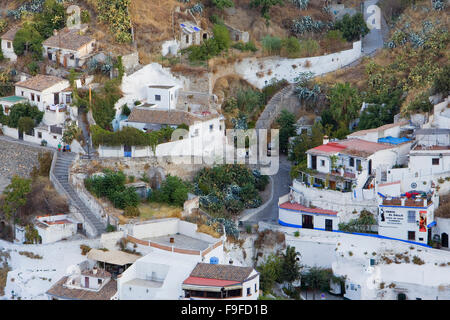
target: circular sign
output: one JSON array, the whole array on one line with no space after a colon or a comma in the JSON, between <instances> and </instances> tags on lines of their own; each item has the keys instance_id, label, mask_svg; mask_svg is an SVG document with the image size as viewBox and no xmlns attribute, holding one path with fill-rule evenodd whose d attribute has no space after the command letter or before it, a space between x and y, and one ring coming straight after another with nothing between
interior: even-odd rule
<instances>
[{"instance_id":1,"label":"circular sign","mask_svg":"<svg viewBox=\"0 0 450 320\"><path fill-rule=\"evenodd\" d=\"M417 185L414 181L411 185L412 190L413 189L417 188Z\"/></svg>"}]
</instances>

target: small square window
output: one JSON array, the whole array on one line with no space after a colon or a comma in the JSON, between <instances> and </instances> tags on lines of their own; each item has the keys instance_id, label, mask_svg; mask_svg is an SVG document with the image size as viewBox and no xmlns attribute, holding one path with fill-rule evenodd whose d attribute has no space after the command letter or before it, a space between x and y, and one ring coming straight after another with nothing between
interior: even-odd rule
<instances>
[{"instance_id":1,"label":"small square window","mask_svg":"<svg viewBox=\"0 0 450 320\"><path fill-rule=\"evenodd\" d=\"M41 139L42 137L42 132L38 132L38 138Z\"/></svg>"},{"instance_id":2,"label":"small square window","mask_svg":"<svg viewBox=\"0 0 450 320\"><path fill-rule=\"evenodd\" d=\"M354 158L350 158L349 161L349 165L350 167L354 167Z\"/></svg>"},{"instance_id":3,"label":"small square window","mask_svg":"<svg viewBox=\"0 0 450 320\"><path fill-rule=\"evenodd\" d=\"M325 160L321 160L321 166L324 167L325 165Z\"/></svg>"},{"instance_id":4,"label":"small square window","mask_svg":"<svg viewBox=\"0 0 450 320\"><path fill-rule=\"evenodd\" d=\"M155 101L161 101L161 96L159 95L155 95Z\"/></svg>"},{"instance_id":5,"label":"small square window","mask_svg":"<svg viewBox=\"0 0 450 320\"><path fill-rule=\"evenodd\" d=\"M439 165L439 161L440 163L439 158L433 158L432 161L432 165Z\"/></svg>"},{"instance_id":6,"label":"small square window","mask_svg":"<svg viewBox=\"0 0 450 320\"><path fill-rule=\"evenodd\" d=\"M98 284L101 285L102 283L102 279L98 279Z\"/></svg>"}]
</instances>

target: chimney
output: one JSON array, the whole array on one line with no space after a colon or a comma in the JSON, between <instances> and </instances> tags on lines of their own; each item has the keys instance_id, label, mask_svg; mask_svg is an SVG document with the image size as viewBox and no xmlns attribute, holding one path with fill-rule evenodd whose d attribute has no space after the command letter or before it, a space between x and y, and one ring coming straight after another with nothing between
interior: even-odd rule
<instances>
[{"instance_id":1,"label":"chimney","mask_svg":"<svg viewBox=\"0 0 450 320\"><path fill-rule=\"evenodd\" d=\"M329 142L329 137L325 135L323 138L323 144L328 144Z\"/></svg>"}]
</instances>

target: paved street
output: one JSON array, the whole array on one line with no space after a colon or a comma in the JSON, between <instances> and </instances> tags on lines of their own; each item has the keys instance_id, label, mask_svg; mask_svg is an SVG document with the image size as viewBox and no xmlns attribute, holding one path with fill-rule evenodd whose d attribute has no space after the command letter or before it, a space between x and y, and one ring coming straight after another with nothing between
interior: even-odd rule
<instances>
[{"instance_id":1,"label":"paved street","mask_svg":"<svg viewBox=\"0 0 450 320\"><path fill-rule=\"evenodd\" d=\"M362 47L363 45L364 55L368 55L374 53L378 49L383 47L384 43L383 38L383 34L382 32L385 26L385 23L381 11L374 11L371 6L378 4L378 0L368 0L364 2L364 18L366 22L369 17L371 18L369 22L375 24L376 20L375 18L378 13L379 12L380 16L379 20L380 28L375 28L371 29L370 33L363 38Z\"/></svg>"},{"instance_id":2,"label":"paved street","mask_svg":"<svg viewBox=\"0 0 450 320\"><path fill-rule=\"evenodd\" d=\"M289 188L291 184L290 173L291 165L289 161L287 160L287 156L281 155L280 157L279 170L277 174L272 177L274 185L274 193L272 202L265 209L248 219L248 223L256 224L260 221L263 221L271 223L277 223L278 219L278 198L288 193L289 193Z\"/></svg>"}]
</instances>

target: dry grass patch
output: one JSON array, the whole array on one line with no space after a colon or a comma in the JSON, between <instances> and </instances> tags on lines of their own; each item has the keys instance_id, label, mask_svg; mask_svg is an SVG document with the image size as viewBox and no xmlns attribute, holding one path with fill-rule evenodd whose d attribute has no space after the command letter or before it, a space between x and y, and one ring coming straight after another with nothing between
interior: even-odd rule
<instances>
[{"instance_id":1,"label":"dry grass patch","mask_svg":"<svg viewBox=\"0 0 450 320\"><path fill-rule=\"evenodd\" d=\"M32 253L34 252L24 251L20 251L19 254L27 257L31 259L43 259L43 257L37 254Z\"/></svg>"},{"instance_id":2,"label":"dry grass patch","mask_svg":"<svg viewBox=\"0 0 450 320\"><path fill-rule=\"evenodd\" d=\"M174 218L181 218L182 209L180 207L172 206L166 204L156 203L151 202L149 203L140 204L138 207L140 214L139 218L141 221L151 219Z\"/></svg>"}]
</instances>

